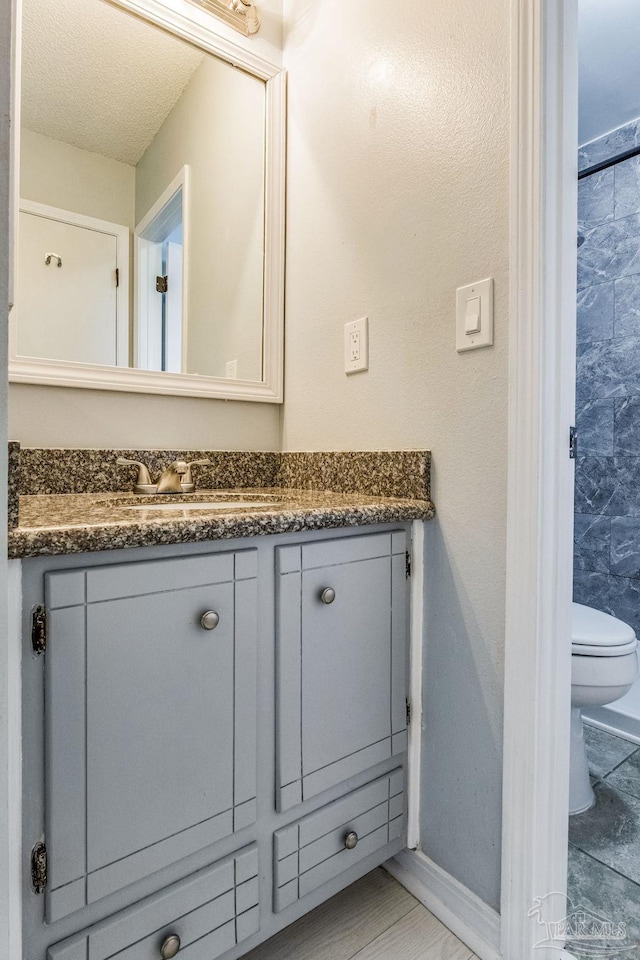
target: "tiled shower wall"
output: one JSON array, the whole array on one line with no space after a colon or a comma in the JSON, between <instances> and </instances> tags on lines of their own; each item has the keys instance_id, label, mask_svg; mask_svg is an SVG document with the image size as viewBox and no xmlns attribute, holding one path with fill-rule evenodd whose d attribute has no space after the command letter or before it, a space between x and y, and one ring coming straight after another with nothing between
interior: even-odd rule
<instances>
[{"instance_id":1,"label":"tiled shower wall","mask_svg":"<svg viewBox=\"0 0 640 960\"><path fill-rule=\"evenodd\" d=\"M578 458L576 464L575 503L574 599L616 615L640 632L640 157L633 157L579 181L578 268L577 391ZM580 167L583 171L595 163L612 158L640 143L640 120L580 150Z\"/></svg>"}]
</instances>

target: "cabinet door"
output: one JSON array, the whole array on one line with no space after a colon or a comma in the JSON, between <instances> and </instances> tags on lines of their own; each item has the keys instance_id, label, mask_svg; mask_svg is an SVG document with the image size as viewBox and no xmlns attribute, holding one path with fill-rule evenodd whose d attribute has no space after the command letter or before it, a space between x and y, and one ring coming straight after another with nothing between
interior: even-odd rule
<instances>
[{"instance_id":1,"label":"cabinet door","mask_svg":"<svg viewBox=\"0 0 640 960\"><path fill-rule=\"evenodd\" d=\"M278 548L277 698L278 710L277 730L278 742L277 799L279 810L287 809L406 749L407 625L406 534L402 531Z\"/></svg>"},{"instance_id":2,"label":"cabinet door","mask_svg":"<svg viewBox=\"0 0 640 960\"><path fill-rule=\"evenodd\" d=\"M125 564L48 574L46 588L50 623L46 665L46 835L49 857L47 917L50 923L238 830L255 821L256 577L255 550L154 562ZM214 629L206 630L200 620L205 611L215 611L220 619Z\"/></svg>"}]
</instances>

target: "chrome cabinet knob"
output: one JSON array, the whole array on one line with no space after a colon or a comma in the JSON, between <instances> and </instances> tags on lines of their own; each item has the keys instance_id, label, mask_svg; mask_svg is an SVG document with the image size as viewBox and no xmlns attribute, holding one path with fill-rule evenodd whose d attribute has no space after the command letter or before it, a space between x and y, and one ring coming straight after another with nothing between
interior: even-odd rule
<instances>
[{"instance_id":1,"label":"chrome cabinet knob","mask_svg":"<svg viewBox=\"0 0 640 960\"><path fill-rule=\"evenodd\" d=\"M358 836L355 831L351 831L346 834L344 841L344 845L346 849L351 850L355 848L358 842Z\"/></svg>"},{"instance_id":2,"label":"chrome cabinet knob","mask_svg":"<svg viewBox=\"0 0 640 960\"><path fill-rule=\"evenodd\" d=\"M200 620L201 626L206 630L212 630L216 628L219 622L219 615L214 611L210 610L203 613Z\"/></svg>"},{"instance_id":3,"label":"chrome cabinet knob","mask_svg":"<svg viewBox=\"0 0 640 960\"><path fill-rule=\"evenodd\" d=\"M176 956L180 950L181 942L179 936L173 934L166 937L161 946L160 953L161 960L170 960Z\"/></svg>"},{"instance_id":4,"label":"chrome cabinet knob","mask_svg":"<svg viewBox=\"0 0 640 960\"><path fill-rule=\"evenodd\" d=\"M323 603L328 605L334 602L336 596L334 588L329 587L324 589L321 593L320 598Z\"/></svg>"}]
</instances>

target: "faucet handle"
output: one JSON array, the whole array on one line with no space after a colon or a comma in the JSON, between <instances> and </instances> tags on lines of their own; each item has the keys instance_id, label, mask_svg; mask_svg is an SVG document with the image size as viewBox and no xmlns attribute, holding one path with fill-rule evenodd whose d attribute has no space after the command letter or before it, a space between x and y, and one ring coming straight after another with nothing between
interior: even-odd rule
<instances>
[{"instance_id":1,"label":"faucet handle","mask_svg":"<svg viewBox=\"0 0 640 960\"><path fill-rule=\"evenodd\" d=\"M123 457L117 457L116 464L121 466L130 465L138 466L138 474L136 482L136 486L148 485L151 486L152 482L150 476L149 471L146 465L138 461L127 459Z\"/></svg>"},{"instance_id":2,"label":"faucet handle","mask_svg":"<svg viewBox=\"0 0 640 960\"><path fill-rule=\"evenodd\" d=\"M211 465L211 460L208 458L204 459L192 461L187 464L187 469L182 479L182 484L192 484L193 482L192 472L191 468L196 465Z\"/></svg>"}]
</instances>

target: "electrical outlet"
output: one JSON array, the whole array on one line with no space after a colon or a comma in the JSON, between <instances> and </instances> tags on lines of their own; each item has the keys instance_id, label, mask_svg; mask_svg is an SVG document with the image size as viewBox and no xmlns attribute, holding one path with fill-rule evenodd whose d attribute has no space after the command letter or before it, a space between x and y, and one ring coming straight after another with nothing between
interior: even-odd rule
<instances>
[{"instance_id":1,"label":"electrical outlet","mask_svg":"<svg viewBox=\"0 0 640 960\"><path fill-rule=\"evenodd\" d=\"M226 370L225 374L226 378L231 379L237 379L238 375L238 359L226 361Z\"/></svg>"},{"instance_id":2,"label":"electrical outlet","mask_svg":"<svg viewBox=\"0 0 640 960\"><path fill-rule=\"evenodd\" d=\"M344 357L345 373L348 374L368 370L368 319L367 317L345 324L344 343Z\"/></svg>"}]
</instances>

